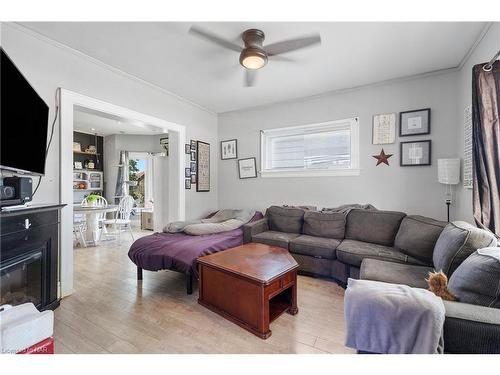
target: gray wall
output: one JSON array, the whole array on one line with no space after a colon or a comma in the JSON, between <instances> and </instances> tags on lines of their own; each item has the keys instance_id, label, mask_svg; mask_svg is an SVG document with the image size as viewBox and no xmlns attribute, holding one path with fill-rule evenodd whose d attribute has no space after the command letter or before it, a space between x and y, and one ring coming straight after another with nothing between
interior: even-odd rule
<instances>
[{"instance_id":1,"label":"gray wall","mask_svg":"<svg viewBox=\"0 0 500 375\"><path fill-rule=\"evenodd\" d=\"M235 160L219 161L219 207L253 207L262 209L272 204L309 204L321 207L352 203L371 203L380 209L401 210L409 213L425 215L441 219L445 219L445 186L437 182L437 158L459 157L458 142L462 129L457 109L458 71L394 83L383 84L329 95L246 110L231 112L219 115L219 140L238 138L238 157L257 157L258 165L260 161L259 130L264 129L313 123L359 116L360 120L360 176L346 177L266 178L238 180L237 165ZM372 115L379 113L396 112L431 107L432 130L430 135L399 138L391 145L371 145ZM432 139L432 166L399 167L399 141L421 140ZM376 161L372 156L379 153L382 146L386 153L395 154L389 159L390 166L382 165L375 167ZM453 219L459 218L455 209Z\"/></svg>"},{"instance_id":2,"label":"gray wall","mask_svg":"<svg viewBox=\"0 0 500 375\"><path fill-rule=\"evenodd\" d=\"M497 22L492 25L481 41L474 50L465 63L459 73L458 98L458 106L459 122L462 130L459 134L458 143L459 154L463 161L464 151L463 114L465 107L471 105L472 99L472 67L477 64L484 63L490 60L500 48L500 23ZM458 214L468 221L473 222L472 211L472 189L466 189L459 185L457 191L456 201Z\"/></svg>"},{"instance_id":3,"label":"gray wall","mask_svg":"<svg viewBox=\"0 0 500 375\"><path fill-rule=\"evenodd\" d=\"M217 142L217 116L175 96L139 81L56 43L15 24L0 23L2 46L38 93L50 107L49 117L51 122L54 115L54 97L56 89L60 87L137 111L185 126L187 139L197 139L210 143L212 147L211 164L212 184L210 193L198 193L193 189L186 191L186 218L195 218L217 209L217 155L215 146ZM46 175L42 180L39 190L34 198L34 203L50 203L59 202L59 128L57 123L53 140L46 164ZM186 157L186 167L188 162Z\"/></svg>"}]
</instances>

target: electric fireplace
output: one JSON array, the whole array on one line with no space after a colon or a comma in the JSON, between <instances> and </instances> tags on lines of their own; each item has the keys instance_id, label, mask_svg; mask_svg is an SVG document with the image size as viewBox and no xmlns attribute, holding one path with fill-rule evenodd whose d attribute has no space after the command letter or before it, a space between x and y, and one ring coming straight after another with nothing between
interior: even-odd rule
<instances>
[{"instance_id":1,"label":"electric fireplace","mask_svg":"<svg viewBox=\"0 0 500 375\"><path fill-rule=\"evenodd\" d=\"M40 311L57 307L59 303L57 292L58 278L59 206L43 206L1 213L0 281L0 305L6 304L17 305L31 301Z\"/></svg>"}]
</instances>

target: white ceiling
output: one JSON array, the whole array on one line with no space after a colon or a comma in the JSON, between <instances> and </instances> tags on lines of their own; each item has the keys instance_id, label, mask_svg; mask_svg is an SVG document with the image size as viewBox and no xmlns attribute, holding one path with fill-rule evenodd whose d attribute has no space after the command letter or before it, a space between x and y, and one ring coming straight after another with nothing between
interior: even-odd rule
<instances>
[{"instance_id":1,"label":"white ceiling","mask_svg":"<svg viewBox=\"0 0 500 375\"><path fill-rule=\"evenodd\" d=\"M107 136L115 134L144 135L154 135L166 133L163 129L134 120L126 119L111 115L81 108L81 109L75 109L73 114L74 130L86 133L97 134L101 136Z\"/></svg>"},{"instance_id":2,"label":"white ceiling","mask_svg":"<svg viewBox=\"0 0 500 375\"><path fill-rule=\"evenodd\" d=\"M471 22L371 23L285 23L279 22L263 23L195 23L199 26L238 43L242 31L249 28L261 28L266 34L265 44L316 32L321 33L322 45L286 54L293 62L272 61L260 71L256 87L243 87L243 69L238 62L238 52L224 49L188 34L191 23L166 22L158 23L132 23L90 22L65 23L22 23L35 31L122 70L154 84L218 113L319 94L334 90L342 89L449 68L457 67L480 35L486 23Z\"/></svg>"}]
</instances>

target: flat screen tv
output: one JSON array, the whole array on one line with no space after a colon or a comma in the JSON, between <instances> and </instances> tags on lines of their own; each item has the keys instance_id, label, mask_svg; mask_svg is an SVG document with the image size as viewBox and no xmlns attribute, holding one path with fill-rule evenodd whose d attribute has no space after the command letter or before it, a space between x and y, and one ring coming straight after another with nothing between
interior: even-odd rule
<instances>
[{"instance_id":1,"label":"flat screen tv","mask_svg":"<svg viewBox=\"0 0 500 375\"><path fill-rule=\"evenodd\" d=\"M0 66L1 72L0 79L1 83L0 92L1 101L0 112L1 143L0 158L0 168L10 170L18 173L38 175L43 175L45 171L46 148L48 125L48 106L34 90L2 48L0 48L1 54Z\"/></svg>"}]
</instances>

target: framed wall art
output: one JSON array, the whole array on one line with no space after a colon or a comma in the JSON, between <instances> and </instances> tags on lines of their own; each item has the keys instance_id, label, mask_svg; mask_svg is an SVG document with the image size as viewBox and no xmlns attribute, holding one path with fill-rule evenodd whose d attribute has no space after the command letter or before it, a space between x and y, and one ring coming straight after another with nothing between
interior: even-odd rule
<instances>
[{"instance_id":1,"label":"framed wall art","mask_svg":"<svg viewBox=\"0 0 500 375\"><path fill-rule=\"evenodd\" d=\"M191 152L191 148L190 144L185 144L185 154L190 154Z\"/></svg>"},{"instance_id":2,"label":"framed wall art","mask_svg":"<svg viewBox=\"0 0 500 375\"><path fill-rule=\"evenodd\" d=\"M231 140L221 141L221 160L237 159L237 142L236 138Z\"/></svg>"},{"instance_id":3,"label":"framed wall art","mask_svg":"<svg viewBox=\"0 0 500 375\"><path fill-rule=\"evenodd\" d=\"M408 136L430 134L431 118L431 108L424 108L426 109L415 110L403 112L400 113L400 129L399 134L401 137Z\"/></svg>"},{"instance_id":4,"label":"framed wall art","mask_svg":"<svg viewBox=\"0 0 500 375\"><path fill-rule=\"evenodd\" d=\"M185 179L185 189L191 189L191 178L187 179Z\"/></svg>"},{"instance_id":5,"label":"framed wall art","mask_svg":"<svg viewBox=\"0 0 500 375\"><path fill-rule=\"evenodd\" d=\"M196 190L199 192L206 192L210 191L210 144L205 142L197 141L196 163L197 171L196 169L197 181L197 186Z\"/></svg>"},{"instance_id":6,"label":"framed wall art","mask_svg":"<svg viewBox=\"0 0 500 375\"><path fill-rule=\"evenodd\" d=\"M396 130L396 113L389 113L387 114L377 114L373 116L372 129L372 144L376 145L379 144L391 144L395 142Z\"/></svg>"},{"instance_id":7,"label":"framed wall art","mask_svg":"<svg viewBox=\"0 0 500 375\"><path fill-rule=\"evenodd\" d=\"M255 178L257 177L256 158L254 157L250 157L252 158L239 159L238 162L239 179Z\"/></svg>"},{"instance_id":8,"label":"framed wall art","mask_svg":"<svg viewBox=\"0 0 500 375\"><path fill-rule=\"evenodd\" d=\"M400 166L427 166L431 165L431 140L422 140L424 141L404 142L400 142Z\"/></svg>"}]
</instances>

